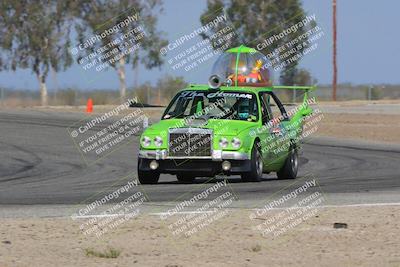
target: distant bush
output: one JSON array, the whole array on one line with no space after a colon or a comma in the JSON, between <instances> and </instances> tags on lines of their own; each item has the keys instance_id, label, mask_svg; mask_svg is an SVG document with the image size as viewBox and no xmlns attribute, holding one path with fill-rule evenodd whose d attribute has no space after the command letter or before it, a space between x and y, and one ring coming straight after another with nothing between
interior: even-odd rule
<instances>
[{"instance_id":1,"label":"distant bush","mask_svg":"<svg viewBox=\"0 0 400 267\"><path fill-rule=\"evenodd\" d=\"M60 105L68 105L72 106L77 105L76 101L77 95L76 90L70 89L69 87L69 89L58 91L56 96L53 98L55 98L54 101L59 102L56 104ZM57 103L53 103L55 104Z\"/></svg>"},{"instance_id":2,"label":"distant bush","mask_svg":"<svg viewBox=\"0 0 400 267\"><path fill-rule=\"evenodd\" d=\"M107 91L97 90L88 94L86 98L92 98L94 104L97 105L101 105L116 104L119 98L118 92L116 91Z\"/></svg>"},{"instance_id":3,"label":"distant bush","mask_svg":"<svg viewBox=\"0 0 400 267\"><path fill-rule=\"evenodd\" d=\"M382 98L383 94L383 88L381 88L373 87L371 90L371 99L369 100L378 100ZM369 97L369 88L366 88L365 92L366 94L366 99L370 98Z\"/></svg>"},{"instance_id":4,"label":"distant bush","mask_svg":"<svg viewBox=\"0 0 400 267\"><path fill-rule=\"evenodd\" d=\"M136 88L130 88L127 92L127 98L137 97L139 102L143 104L160 105L167 105L176 92L187 87L188 84L180 77L165 76L158 81L156 85L148 83L143 84ZM120 103L119 92L117 89L101 90L82 90L70 88L54 91L49 91L49 105L64 105L73 106L86 105L88 98L92 98L95 105L115 105ZM40 101L39 92L35 90L28 90L0 88L0 95L3 90L3 96L0 106L21 107L27 107L40 105ZM338 85L337 96L337 100L364 100L368 99L368 85L355 85L342 83ZM400 99L400 85L373 85L371 92L371 100L388 99ZM318 85L316 90L311 94L317 97L319 101L332 100L332 87L329 85ZM293 90L276 90L276 93L282 102L287 103L292 102L293 98ZM296 91L296 101L301 103L304 92Z\"/></svg>"}]
</instances>

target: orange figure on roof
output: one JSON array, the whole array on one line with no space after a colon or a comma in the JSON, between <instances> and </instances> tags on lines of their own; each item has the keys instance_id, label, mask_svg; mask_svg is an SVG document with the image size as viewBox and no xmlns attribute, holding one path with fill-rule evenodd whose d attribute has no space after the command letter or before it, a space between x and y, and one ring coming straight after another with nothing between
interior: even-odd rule
<instances>
[{"instance_id":1,"label":"orange figure on roof","mask_svg":"<svg viewBox=\"0 0 400 267\"><path fill-rule=\"evenodd\" d=\"M268 58L256 50L245 46L239 46L241 47L231 48L226 51L218 58L213 67L212 73L212 77L219 77L221 84L228 86L253 86L258 87L271 86L272 84L270 73L267 67Z\"/></svg>"},{"instance_id":2,"label":"orange figure on roof","mask_svg":"<svg viewBox=\"0 0 400 267\"><path fill-rule=\"evenodd\" d=\"M255 66L253 68L251 72L246 78L246 83L257 83L261 81L262 79L260 72L260 70L262 66L262 62L259 58L258 60L256 60Z\"/></svg>"}]
</instances>

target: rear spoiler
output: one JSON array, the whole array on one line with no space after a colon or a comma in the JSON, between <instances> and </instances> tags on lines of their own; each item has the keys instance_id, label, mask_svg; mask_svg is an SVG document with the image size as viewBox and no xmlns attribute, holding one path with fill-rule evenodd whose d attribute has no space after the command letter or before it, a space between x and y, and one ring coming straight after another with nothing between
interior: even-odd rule
<instances>
[{"instance_id":1,"label":"rear spoiler","mask_svg":"<svg viewBox=\"0 0 400 267\"><path fill-rule=\"evenodd\" d=\"M278 89L278 90L282 89L297 90L303 90L305 91L303 99L303 102L299 111L298 114L300 114L303 116L305 116L312 113L312 109L308 106L308 92L311 91L315 90L318 88L315 86L284 86L279 85L275 86L271 86L273 90ZM299 116L301 115L296 115Z\"/></svg>"},{"instance_id":2,"label":"rear spoiler","mask_svg":"<svg viewBox=\"0 0 400 267\"><path fill-rule=\"evenodd\" d=\"M316 86L289 86L279 85L275 85L277 86L272 86L274 90L275 89L285 89L302 90L315 90L316 88Z\"/></svg>"},{"instance_id":3,"label":"rear spoiler","mask_svg":"<svg viewBox=\"0 0 400 267\"><path fill-rule=\"evenodd\" d=\"M311 91L315 90L318 88L315 86L290 86L278 85L276 86L272 86L272 88L273 90L278 89L278 90L282 89L297 90L305 90L305 91L303 99L303 103L307 103L306 102L308 98L308 92Z\"/></svg>"}]
</instances>

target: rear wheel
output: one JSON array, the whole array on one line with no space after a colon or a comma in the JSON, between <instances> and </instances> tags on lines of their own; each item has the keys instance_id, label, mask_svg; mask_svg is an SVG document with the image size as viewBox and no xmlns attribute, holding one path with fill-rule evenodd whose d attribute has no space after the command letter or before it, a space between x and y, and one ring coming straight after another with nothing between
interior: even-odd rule
<instances>
[{"instance_id":1,"label":"rear wheel","mask_svg":"<svg viewBox=\"0 0 400 267\"><path fill-rule=\"evenodd\" d=\"M247 182L257 182L261 181L263 173L263 164L262 155L259 147L259 143L255 142L252 149L251 164L251 171L243 174L241 176L242 181Z\"/></svg>"},{"instance_id":2,"label":"rear wheel","mask_svg":"<svg viewBox=\"0 0 400 267\"><path fill-rule=\"evenodd\" d=\"M186 183L190 183L194 181L195 180L195 176L194 176L190 174L183 174L182 173L175 175L177 176L177 180L180 182Z\"/></svg>"},{"instance_id":3,"label":"rear wheel","mask_svg":"<svg viewBox=\"0 0 400 267\"><path fill-rule=\"evenodd\" d=\"M277 173L278 179L294 179L297 177L298 169L298 154L297 149L293 148L291 148L288 156L283 167Z\"/></svg>"}]
</instances>

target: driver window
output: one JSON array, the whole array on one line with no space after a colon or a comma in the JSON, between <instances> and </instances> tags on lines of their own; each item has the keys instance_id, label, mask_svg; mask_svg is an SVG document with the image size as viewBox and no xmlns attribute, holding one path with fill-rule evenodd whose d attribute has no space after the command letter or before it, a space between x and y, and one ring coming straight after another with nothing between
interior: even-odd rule
<instances>
[{"instance_id":1,"label":"driver window","mask_svg":"<svg viewBox=\"0 0 400 267\"><path fill-rule=\"evenodd\" d=\"M283 115L278 105L275 100L270 93L265 92L261 94L262 109L264 110L262 111L263 117L263 123L266 123L271 120L274 119L280 118L282 121L284 117L282 117Z\"/></svg>"},{"instance_id":2,"label":"driver window","mask_svg":"<svg viewBox=\"0 0 400 267\"><path fill-rule=\"evenodd\" d=\"M272 116L271 117L275 119L276 118L280 117L282 114L277 103L275 101L273 97L269 94L267 94L267 101L269 109L270 114L272 114Z\"/></svg>"},{"instance_id":3,"label":"driver window","mask_svg":"<svg viewBox=\"0 0 400 267\"><path fill-rule=\"evenodd\" d=\"M270 112L268 111L267 98L267 94L265 93L261 93L260 97L261 103L262 119L262 123L264 124L269 123L267 122L271 119Z\"/></svg>"}]
</instances>

